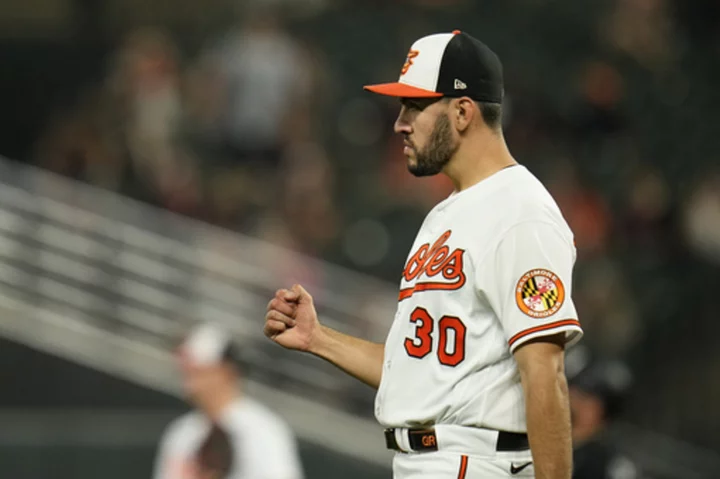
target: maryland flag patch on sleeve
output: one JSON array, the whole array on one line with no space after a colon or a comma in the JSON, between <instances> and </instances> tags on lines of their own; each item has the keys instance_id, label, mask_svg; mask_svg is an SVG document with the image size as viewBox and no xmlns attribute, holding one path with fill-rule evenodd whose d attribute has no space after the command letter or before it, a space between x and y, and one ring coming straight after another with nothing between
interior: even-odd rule
<instances>
[{"instance_id":1,"label":"maryland flag patch on sleeve","mask_svg":"<svg viewBox=\"0 0 720 479\"><path fill-rule=\"evenodd\" d=\"M517 283L516 290L516 302L521 311L527 315L534 318L544 318L549 317L556 313L563 305L565 298L565 289L563 283L557 275L548 270L542 269L534 269L524 274Z\"/></svg>"}]
</instances>

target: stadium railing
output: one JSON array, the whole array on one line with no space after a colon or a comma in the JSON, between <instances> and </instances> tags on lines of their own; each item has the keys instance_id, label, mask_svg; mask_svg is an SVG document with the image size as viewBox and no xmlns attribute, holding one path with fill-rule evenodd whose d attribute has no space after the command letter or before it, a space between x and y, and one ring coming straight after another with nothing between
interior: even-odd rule
<instances>
[{"instance_id":1,"label":"stadium railing","mask_svg":"<svg viewBox=\"0 0 720 479\"><path fill-rule=\"evenodd\" d=\"M179 336L198 320L216 321L232 332L240 345L249 375L247 391L283 413L301 437L371 463L388 466L391 454L384 450L380 429L371 417L373 392L319 359L282 350L261 335L266 304L276 289L300 281L308 284L324 323L351 334L382 341L395 310L396 286L277 247L267 243L180 216L0 157L0 309L0 335L153 389L177 396L181 395L172 350ZM696 479L712 477L720 468L718 455L625 424L617 439L639 460L648 477ZM668 452L658 461L657 450Z\"/></svg>"}]
</instances>

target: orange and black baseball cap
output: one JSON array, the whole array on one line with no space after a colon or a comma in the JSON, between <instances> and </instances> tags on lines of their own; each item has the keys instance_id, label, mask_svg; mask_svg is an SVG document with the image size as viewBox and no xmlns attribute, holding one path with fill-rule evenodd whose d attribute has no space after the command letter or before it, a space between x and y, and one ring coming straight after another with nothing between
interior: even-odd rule
<instances>
[{"instance_id":1,"label":"orange and black baseball cap","mask_svg":"<svg viewBox=\"0 0 720 479\"><path fill-rule=\"evenodd\" d=\"M410 98L469 97L477 101L493 103L502 103L504 90L502 65L497 55L482 42L468 34L456 30L451 33L432 34L419 39L411 47L397 82L364 86L366 90L383 95Z\"/></svg>"}]
</instances>

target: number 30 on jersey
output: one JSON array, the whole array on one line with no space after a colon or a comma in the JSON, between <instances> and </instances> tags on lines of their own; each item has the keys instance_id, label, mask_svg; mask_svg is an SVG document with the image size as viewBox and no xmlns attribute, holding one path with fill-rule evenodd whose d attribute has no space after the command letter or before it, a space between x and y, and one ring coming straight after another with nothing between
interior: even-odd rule
<instances>
[{"instance_id":1,"label":"number 30 on jersey","mask_svg":"<svg viewBox=\"0 0 720 479\"><path fill-rule=\"evenodd\" d=\"M465 357L465 349L466 327L459 318L451 316L444 316L437 321L437 329L439 333L437 356L440 363L444 365L454 367L461 363ZM417 306L410 316L410 320L415 326L415 338L406 338L404 343L405 349L409 356L420 359L424 358L433 351L433 333L435 332L436 322L424 308Z\"/></svg>"}]
</instances>

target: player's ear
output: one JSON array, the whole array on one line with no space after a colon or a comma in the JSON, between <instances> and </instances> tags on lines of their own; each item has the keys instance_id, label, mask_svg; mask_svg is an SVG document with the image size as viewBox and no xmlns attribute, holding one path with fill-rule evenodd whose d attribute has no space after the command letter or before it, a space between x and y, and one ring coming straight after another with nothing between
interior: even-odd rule
<instances>
[{"instance_id":1,"label":"player's ear","mask_svg":"<svg viewBox=\"0 0 720 479\"><path fill-rule=\"evenodd\" d=\"M461 132L466 131L473 121L477 114L477 109L473 100L467 97L461 97L454 100L451 109L451 119L454 123L457 130Z\"/></svg>"}]
</instances>

